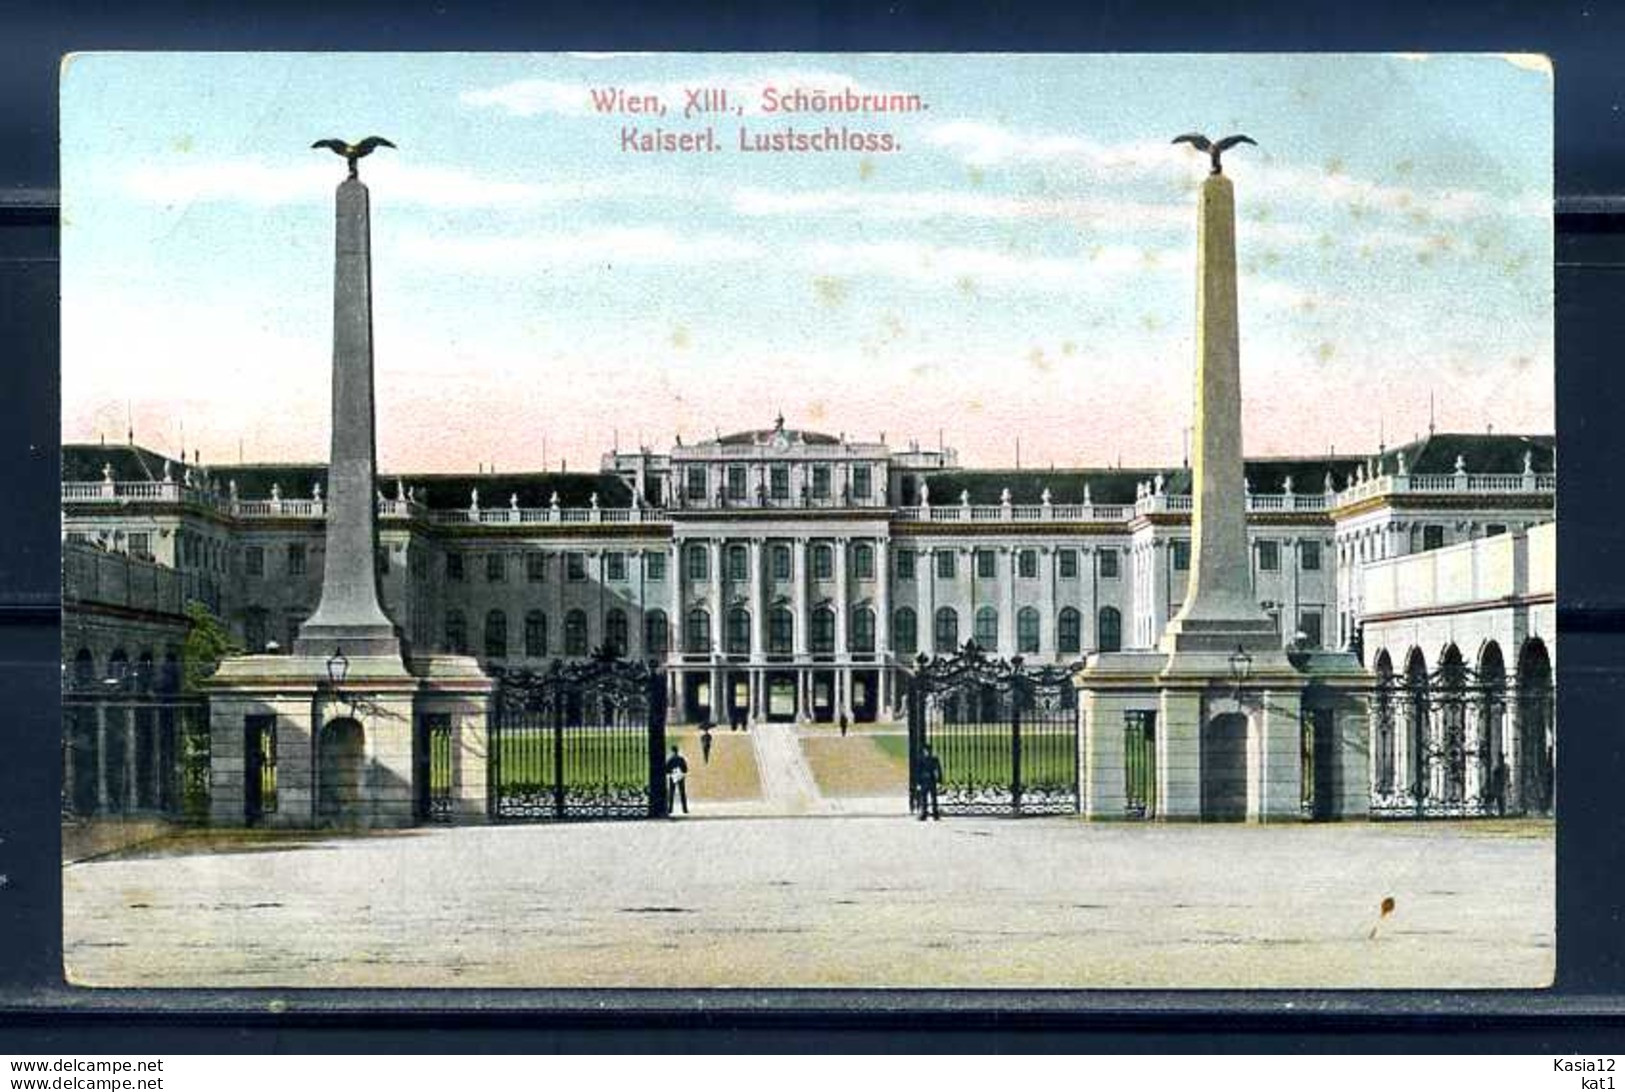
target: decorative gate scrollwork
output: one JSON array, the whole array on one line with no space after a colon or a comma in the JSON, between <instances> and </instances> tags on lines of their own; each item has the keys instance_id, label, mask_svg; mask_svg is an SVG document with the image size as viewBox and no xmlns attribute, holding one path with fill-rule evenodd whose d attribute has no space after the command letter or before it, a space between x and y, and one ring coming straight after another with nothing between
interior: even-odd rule
<instances>
[{"instance_id":1,"label":"decorative gate scrollwork","mask_svg":"<svg viewBox=\"0 0 1625 1092\"><path fill-rule=\"evenodd\" d=\"M1007 660L989 658L971 641L952 657L920 658L909 682L909 741L911 804L917 806L923 752L928 746L942 767L938 795L944 813L1015 815L1070 813L1079 810L1076 694L1070 679L1075 667L1029 666L1019 657Z\"/></svg>"},{"instance_id":2,"label":"decorative gate scrollwork","mask_svg":"<svg viewBox=\"0 0 1625 1092\"><path fill-rule=\"evenodd\" d=\"M1379 677L1371 704L1374 773L1371 812L1376 817L1458 817L1503 814L1515 807L1509 746L1509 696L1503 679L1482 677L1457 659L1447 660L1431 674L1417 670Z\"/></svg>"},{"instance_id":3,"label":"decorative gate scrollwork","mask_svg":"<svg viewBox=\"0 0 1625 1092\"><path fill-rule=\"evenodd\" d=\"M664 676L655 664L624 661L603 652L584 662L554 661L546 672L520 671L502 673L490 725L489 785L491 817L498 821L531 821L594 818L638 818L662 816L665 811L664 767L666 704Z\"/></svg>"}]
</instances>

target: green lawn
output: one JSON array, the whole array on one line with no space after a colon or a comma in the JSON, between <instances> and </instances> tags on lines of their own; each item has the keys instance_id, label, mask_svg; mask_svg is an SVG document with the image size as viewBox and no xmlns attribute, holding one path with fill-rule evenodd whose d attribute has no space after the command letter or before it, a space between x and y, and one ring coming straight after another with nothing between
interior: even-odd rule
<instances>
[{"instance_id":1,"label":"green lawn","mask_svg":"<svg viewBox=\"0 0 1625 1092\"><path fill-rule=\"evenodd\" d=\"M944 785L967 784L1008 784L1012 778L1011 738L1008 728L981 730L957 726L949 732L931 732L929 740L942 765ZM1029 786L1047 785L1068 786L1076 782L1076 737L1072 730L1025 728L1022 733L1022 782ZM906 755L907 739L903 737L899 743Z\"/></svg>"},{"instance_id":2,"label":"green lawn","mask_svg":"<svg viewBox=\"0 0 1625 1092\"><path fill-rule=\"evenodd\" d=\"M566 787L619 786L635 787L647 784L649 760L646 740L641 732L602 732L591 729L565 729L563 748L563 780ZM498 766L501 788L512 789L528 786L551 787L555 781L553 736L550 730L506 730L499 737Z\"/></svg>"}]
</instances>

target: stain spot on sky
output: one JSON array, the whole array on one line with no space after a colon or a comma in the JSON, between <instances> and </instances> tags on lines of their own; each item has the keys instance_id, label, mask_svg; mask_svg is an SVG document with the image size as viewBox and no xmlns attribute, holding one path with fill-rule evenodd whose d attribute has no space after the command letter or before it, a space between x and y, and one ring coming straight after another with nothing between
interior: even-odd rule
<instances>
[{"instance_id":1,"label":"stain spot on sky","mask_svg":"<svg viewBox=\"0 0 1625 1092\"><path fill-rule=\"evenodd\" d=\"M680 350L689 348L691 343L691 334L686 325L679 324L674 326L670 334L670 343L673 348Z\"/></svg>"},{"instance_id":2,"label":"stain spot on sky","mask_svg":"<svg viewBox=\"0 0 1625 1092\"><path fill-rule=\"evenodd\" d=\"M1336 354L1336 345L1330 341L1322 341L1315 347L1314 352L1315 357L1318 362L1323 364L1328 363L1333 359Z\"/></svg>"},{"instance_id":3,"label":"stain spot on sky","mask_svg":"<svg viewBox=\"0 0 1625 1092\"><path fill-rule=\"evenodd\" d=\"M1032 369L1042 374L1046 374L1053 370L1053 365L1047 358L1041 347L1034 346L1027 355L1028 363Z\"/></svg>"},{"instance_id":4,"label":"stain spot on sky","mask_svg":"<svg viewBox=\"0 0 1625 1092\"><path fill-rule=\"evenodd\" d=\"M867 158L862 158L857 165L858 176L861 181L867 181L872 177L876 169L873 161Z\"/></svg>"},{"instance_id":5,"label":"stain spot on sky","mask_svg":"<svg viewBox=\"0 0 1625 1092\"><path fill-rule=\"evenodd\" d=\"M841 305L846 299L848 292L847 284L840 278L829 276L814 277L813 285L817 299L823 306L834 307Z\"/></svg>"}]
</instances>

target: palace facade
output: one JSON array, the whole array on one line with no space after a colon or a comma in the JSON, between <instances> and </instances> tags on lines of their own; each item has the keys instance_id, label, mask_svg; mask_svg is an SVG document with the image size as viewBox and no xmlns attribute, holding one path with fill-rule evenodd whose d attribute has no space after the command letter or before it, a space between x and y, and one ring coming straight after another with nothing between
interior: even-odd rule
<instances>
[{"instance_id":1,"label":"palace facade","mask_svg":"<svg viewBox=\"0 0 1625 1092\"><path fill-rule=\"evenodd\" d=\"M997 656L1070 663L1090 652L1151 647L1182 599L1189 561L1190 473L1185 467L984 470L960 467L955 451L902 448L783 426L653 449L607 453L597 473L380 474L378 568L386 606L412 648L473 653L490 670L537 668L556 657L585 657L604 649L665 664L675 719L887 720L898 710L899 676L918 655L950 652L971 640ZM319 597L324 543L325 467L311 464L197 465L134 445L67 445L64 449L63 523L69 561L64 663L97 678L178 655L174 610L108 606L73 574L102 570L73 560L86 551L129 558L125 590L170 571L251 651L286 649ZM1365 571L1380 562L1527 530L1553 519L1556 450L1551 436L1437 434L1374 454L1246 461L1253 590L1288 645L1360 649L1368 613Z\"/></svg>"}]
</instances>

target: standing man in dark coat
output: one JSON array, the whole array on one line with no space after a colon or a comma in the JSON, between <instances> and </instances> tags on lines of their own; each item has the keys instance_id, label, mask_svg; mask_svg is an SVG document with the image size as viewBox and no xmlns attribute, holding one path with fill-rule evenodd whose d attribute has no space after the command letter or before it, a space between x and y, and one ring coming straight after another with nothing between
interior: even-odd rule
<instances>
[{"instance_id":1,"label":"standing man in dark coat","mask_svg":"<svg viewBox=\"0 0 1625 1092\"><path fill-rule=\"evenodd\" d=\"M700 725L700 739L702 752L703 763L708 764L713 742L711 723L707 720Z\"/></svg>"},{"instance_id":2,"label":"standing man in dark coat","mask_svg":"<svg viewBox=\"0 0 1625 1092\"><path fill-rule=\"evenodd\" d=\"M924 821L929 817L940 821L940 808L938 790L942 774L941 762L928 744L923 747L919 763L919 790L920 812L917 819Z\"/></svg>"},{"instance_id":3,"label":"standing man in dark coat","mask_svg":"<svg viewBox=\"0 0 1625 1092\"><path fill-rule=\"evenodd\" d=\"M688 770L688 764L681 754L677 745L672 744L671 753L665 765L665 771L668 783L667 814L668 818L674 815L676 804L680 799L683 813L688 814L688 806L686 794L686 778Z\"/></svg>"}]
</instances>

